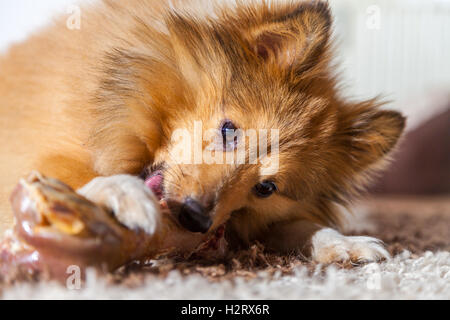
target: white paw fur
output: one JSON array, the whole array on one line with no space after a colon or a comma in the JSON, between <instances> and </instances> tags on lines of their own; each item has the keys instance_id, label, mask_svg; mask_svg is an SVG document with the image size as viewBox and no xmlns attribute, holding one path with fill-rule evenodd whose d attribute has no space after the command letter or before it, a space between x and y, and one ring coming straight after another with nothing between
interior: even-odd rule
<instances>
[{"instance_id":1,"label":"white paw fur","mask_svg":"<svg viewBox=\"0 0 450 320\"><path fill-rule=\"evenodd\" d=\"M344 236L335 230L328 228L318 230L312 238L312 259L316 262L326 264L338 262L345 263L345 262L360 263L374 262L390 258L390 255L384 247L382 241L375 238L363 236Z\"/></svg>"},{"instance_id":2,"label":"white paw fur","mask_svg":"<svg viewBox=\"0 0 450 320\"><path fill-rule=\"evenodd\" d=\"M158 200L149 188L145 186L144 182L139 178L127 175L116 175L116 176L96 178L79 190L77 192L95 203L104 205L113 211L117 219L128 228L136 230L141 229L150 234L154 234L160 222L160 208Z\"/></svg>"}]
</instances>

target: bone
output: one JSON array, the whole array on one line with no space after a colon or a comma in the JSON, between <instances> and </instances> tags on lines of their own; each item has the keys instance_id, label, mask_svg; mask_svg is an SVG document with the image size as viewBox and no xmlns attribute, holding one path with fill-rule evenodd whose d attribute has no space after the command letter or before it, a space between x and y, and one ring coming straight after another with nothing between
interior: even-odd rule
<instances>
[{"instance_id":1,"label":"bone","mask_svg":"<svg viewBox=\"0 0 450 320\"><path fill-rule=\"evenodd\" d=\"M133 261L142 261L165 255L190 255L195 252L206 252L205 243L209 243L215 236L215 231L205 235L192 233L182 229L166 209L162 209L157 199L146 185L137 178L125 175L97 178L76 192L68 186L57 180L45 177L35 172L26 179L21 180L10 198L16 221L14 229L5 239L0 246L0 276L11 273L11 270L20 270L27 275L44 274L49 278L63 279L67 276L66 271L69 266L75 265L81 268L93 267L103 271L112 271Z\"/></svg>"}]
</instances>

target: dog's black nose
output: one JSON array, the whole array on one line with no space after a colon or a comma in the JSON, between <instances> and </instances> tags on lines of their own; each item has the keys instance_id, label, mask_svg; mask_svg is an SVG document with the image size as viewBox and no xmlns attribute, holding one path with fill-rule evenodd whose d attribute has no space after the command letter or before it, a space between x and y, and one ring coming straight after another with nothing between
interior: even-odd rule
<instances>
[{"instance_id":1,"label":"dog's black nose","mask_svg":"<svg viewBox=\"0 0 450 320\"><path fill-rule=\"evenodd\" d=\"M180 209L179 216L179 221L182 226L188 230L192 232L197 232L206 233L212 225L212 221L205 210L201 205L201 204L191 198L187 198L183 204Z\"/></svg>"}]
</instances>

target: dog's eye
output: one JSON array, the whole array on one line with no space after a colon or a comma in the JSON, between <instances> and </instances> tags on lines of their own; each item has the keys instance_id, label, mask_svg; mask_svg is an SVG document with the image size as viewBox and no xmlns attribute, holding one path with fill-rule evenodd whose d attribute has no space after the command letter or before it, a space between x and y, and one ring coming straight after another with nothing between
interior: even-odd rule
<instances>
[{"instance_id":1,"label":"dog's eye","mask_svg":"<svg viewBox=\"0 0 450 320\"><path fill-rule=\"evenodd\" d=\"M224 150L234 150L234 149L237 144L236 126L230 120L226 120L222 125L221 130L222 137Z\"/></svg>"},{"instance_id":2,"label":"dog's eye","mask_svg":"<svg viewBox=\"0 0 450 320\"><path fill-rule=\"evenodd\" d=\"M270 196L276 191L277 191L277 188L274 182L270 181L265 181L263 182L258 184L254 186L253 191L258 197L262 198L266 198Z\"/></svg>"}]
</instances>

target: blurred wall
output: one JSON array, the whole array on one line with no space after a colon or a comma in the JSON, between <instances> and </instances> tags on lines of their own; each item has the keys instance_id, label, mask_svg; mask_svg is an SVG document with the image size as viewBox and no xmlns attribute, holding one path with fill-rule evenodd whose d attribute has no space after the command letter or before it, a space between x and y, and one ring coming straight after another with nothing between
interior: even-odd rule
<instances>
[{"instance_id":1,"label":"blurred wall","mask_svg":"<svg viewBox=\"0 0 450 320\"><path fill-rule=\"evenodd\" d=\"M391 195L450 195L450 0L331 0L336 18L336 37L338 41L338 60L341 64L342 78L346 86L344 91L349 97L365 98L380 95L392 101L388 106L402 111L408 118L407 134L403 138L393 158L393 163L372 188L372 192Z\"/></svg>"},{"instance_id":2,"label":"blurred wall","mask_svg":"<svg viewBox=\"0 0 450 320\"><path fill-rule=\"evenodd\" d=\"M35 32L41 27L49 22L52 16L55 14L65 13L71 4L77 3L77 1L71 0L0 0L0 52L3 51L12 43L24 40L28 34Z\"/></svg>"},{"instance_id":3,"label":"blurred wall","mask_svg":"<svg viewBox=\"0 0 450 320\"><path fill-rule=\"evenodd\" d=\"M331 0L336 18L336 34L343 78L346 85L346 93L350 96L365 98L381 94L393 102L389 105L403 111L410 116L409 125L414 128L425 118L433 114L438 104L445 105L445 102L437 101L427 105L427 101L449 99L450 87L450 1L421 0Z\"/></svg>"}]
</instances>

